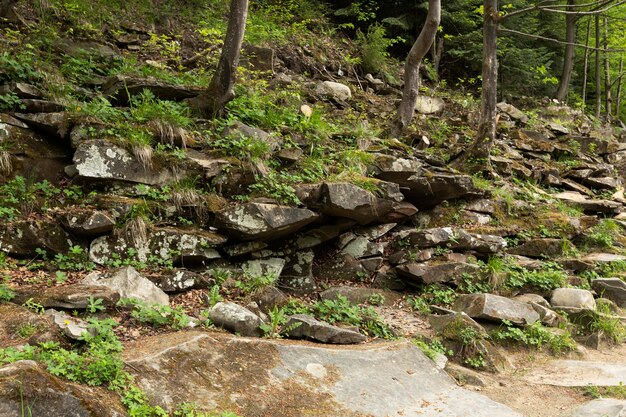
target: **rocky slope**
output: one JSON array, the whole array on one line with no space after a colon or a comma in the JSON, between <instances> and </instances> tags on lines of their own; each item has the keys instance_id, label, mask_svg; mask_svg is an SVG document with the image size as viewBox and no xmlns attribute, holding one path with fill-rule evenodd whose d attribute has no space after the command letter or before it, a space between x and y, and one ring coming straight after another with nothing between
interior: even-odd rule
<instances>
[{"instance_id":1,"label":"rocky slope","mask_svg":"<svg viewBox=\"0 0 626 417\"><path fill-rule=\"evenodd\" d=\"M235 411L243 416L308 415L512 415L621 415L623 403L595 402L577 411L573 407L584 400L579 390L562 391L576 398L558 410L529 409L489 388L526 366L528 355L571 355L591 375L604 372L584 361L592 348L603 351L625 339L622 308L626 303L623 191L626 146L619 132L559 103L500 103L499 138L490 161L494 169L488 179L452 170L447 164L470 140L476 111L462 109L471 98L445 91L419 99L415 123L402 141L372 129L389 116L400 91L374 77L339 77L334 58L323 57L301 45L246 46L240 100L230 108L230 119L218 122L194 118L186 105L201 89L164 76L148 77L127 65L129 58L162 71L172 58L154 53L156 33L147 28L122 26L100 39L64 39L52 54L61 66L86 61L98 64L77 79L78 66L61 74L18 59L3 58L1 94L4 112L0 114L0 265L2 270L0 340L0 414L22 416L25 404L36 414L57 415L195 415L190 403L204 410ZM40 36L24 16L5 30L3 42L15 48ZM561 385L545 375L565 372L561 362L551 363L525 385ZM620 372L613 379L580 379L567 386L621 386ZM459 389L443 368L461 384L482 388L508 408L470 390ZM73 93L62 97L50 87L53 79ZM625 395L618 389L596 388L609 396ZM138 414L144 403L162 407ZM326 73L307 70L328 66Z\"/></svg>"}]
</instances>

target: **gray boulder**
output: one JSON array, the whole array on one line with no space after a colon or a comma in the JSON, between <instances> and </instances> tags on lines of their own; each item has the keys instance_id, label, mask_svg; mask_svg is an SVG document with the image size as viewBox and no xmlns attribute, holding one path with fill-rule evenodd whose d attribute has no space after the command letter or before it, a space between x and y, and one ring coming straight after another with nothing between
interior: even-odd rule
<instances>
[{"instance_id":1,"label":"gray boulder","mask_svg":"<svg viewBox=\"0 0 626 417\"><path fill-rule=\"evenodd\" d=\"M573 288L558 288L553 291L551 299L551 304L554 309L557 309L572 313L579 312L585 310L595 310L596 303L592 293L588 290Z\"/></svg>"},{"instance_id":2,"label":"gray boulder","mask_svg":"<svg viewBox=\"0 0 626 417\"><path fill-rule=\"evenodd\" d=\"M480 272L480 267L477 265L460 262L433 263L428 261L420 263L409 263L396 267L398 276L409 282L426 284L454 282L458 282L463 274L475 275Z\"/></svg>"},{"instance_id":3,"label":"gray boulder","mask_svg":"<svg viewBox=\"0 0 626 417\"><path fill-rule=\"evenodd\" d=\"M87 209L82 210L73 210L62 215L60 220L65 229L76 235L91 237L107 234L113 231L113 229L116 223L112 216L108 213L103 211Z\"/></svg>"},{"instance_id":4,"label":"gray boulder","mask_svg":"<svg viewBox=\"0 0 626 417\"><path fill-rule=\"evenodd\" d=\"M286 264L281 274L278 282L278 286L286 291L299 294L313 291L315 287L315 280L313 274L313 265L315 257L314 251L309 249L296 252L285 257Z\"/></svg>"},{"instance_id":5,"label":"gray boulder","mask_svg":"<svg viewBox=\"0 0 626 417\"><path fill-rule=\"evenodd\" d=\"M132 298L151 303L165 305L169 305L169 296L148 279L140 275L133 267L127 266L107 273L97 272L92 272L82 280L82 284L89 285L103 286L115 291L123 298Z\"/></svg>"},{"instance_id":6,"label":"gray boulder","mask_svg":"<svg viewBox=\"0 0 626 417\"><path fill-rule=\"evenodd\" d=\"M248 203L223 210L216 214L216 224L217 228L244 240L256 240L275 239L292 234L316 220L320 216L308 209L261 203Z\"/></svg>"},{"instance_id":7,"label":"gray boulder","mask_svg":"<svg viewBox=\"0 0 626 417\"><path fill-rule=\"evenodd\" d=\"M179 292L192 289L207 288L208 284L208 280L204 278L200 274L184 269L177 269L170 273L166 273L156 279L151 279L159 288L165 292Z\"/></svg>"},{"instance_id":8,"label":"gray boulder","mask_svg":"<svg viewBox=\"0 0 626 417\"><path fill-rule=\"evenodd\" d=\"M626 416L626 401L610 398L600 398L589 402L577 408L572 413L567 415L566 417L622 417Z\"/></svg>"},{"instance_id":9,"label":"gray boulder","mask_svg":"<svg viewBox=\"0 0 626 417\"><path fill-rule=\"evenodd\" d=\"M519 255L534 258L548 258L557 257L563 254L564 247L565 247L563 239L545 238L546 239L539 238L537 239L532 239L520 245L506 250L510 254Z\"/></svg>"},{"instance_id":10,"label":"gray boulder","mask_svg":"<svg viewBox=\"0 0 626 417\"><path fill-rule=\"evenodd\" d=\"M499 322L506 320L514 324L521 325L532 324L540 319L539 314L528 304L492 294L464 294L457 299L452 308L456 311L463 311L471 317L475 319L481 319Z\"/></svg>"},{"instance_id":11,"label":"gray boulder","mask_svg":"<svg viewBox=\"0 0 626 417\"><path fill-rule=\"evenodd\" d=\"M340 101L345 101L350 99L352 95L350 88L346 85L340 83L328 81L324 81L317 84L316 89L316 93L325 98L334 99Z\"/></svg>"},{"instance_id":12,"label":"gray boulder","mask_svg":"<svg viewBox=\"0 0 626 417\"><path fill-rule=\"evenodd\" d=\"M416 100L415 109L418 113L429 115L441 112L444 108L445 104L444 100L438 97L432 97L419 95Z\"/></svg>"},{"instance_id":13,"label":"gray boulder","mask_svg":"<svg viewBox=\"0 0 626 417\"><path fill-rule=\"evenodd\" d=\"M259 337L263 335L263 331L259 328L263 323L261 319L249 310L235 303L227 302L218 302L214 307L209 310L209 318L217 327L222 327L231 332L236 333L242 336L253 337Z\"/></svg>"},{"instance_id":14,"label":"gray boulder","mask_svg":"<svg viewBox=\"0 0 626 417\"><path fill-rule=\"evenodd\" d=\"M87 323L76 317L71 317L66 313L61 311L57 311L53 309L50 309L45 311L45 316L50 317L55 325L69 338L75 340L81 340L85 335L87 333L95 334L95 332L89 328Z\"/></svg>"},{"instance_id":15,"label":"gray boulder","mask_svg":"<svg viewBox=\"0 0 626 417\"><path fill-rule=\"evenodd\" d=\"M592 280L592 289L603 298L606 298L616 303L619 307L626 308L626 282L619 278L601 278Z\"/></svg>"},{"instance_id":16,"label":"gray boulder","mask_svg":"<svg viewBox=\"0 0 626 417\"><path fill-rule=\"evenodd\" d=\"M164 100L180 101L198 96L204 90L198 87L190 87L168 84L162 81L152 78L144 78L132 77L121 75L116 75L109 78L104 84L102 88L102 94L113 99L117 103L121 105L127 104L130 97L141 94L145 90L149 90L158 98Z\"/></svg>"},{"instance_id":17,"label":"gray boulder","mask_svg":"<svg viewBox=\"0 0 626 417\"><path fill-rule=\"evenodd\" d=\"M427 248L439 246L457 250L472 250L482 253L496 253L506 248L507 244L505 239L499 236L476 234L472 234L460 229L454 229L449 226L444 228L434 228L421 230L409 233L406 237L411 244L421 248Z\"/></svg>"},{"instance_id":18,"label":"gray boulder","mask_svg":"<svg viewBox=\"0 0 626 417\"><path fill-rule=\"evenodd\" d=\"M42 249L51 254L66 254L73 244L71 238L63 228L55 222L36 220L22 220L24 221L4 222L0 225L0 250L14 256L23 257L30 257L37 256L36 249Z\"/></svg>"},{"instance_id":19,"label":"gray boulder","mask_svg":"<svg viewBox=\"0 0 626 417\"><path fill-rule=\"evenodd\" d=\"M90 298L96 299L101 298L104 306L114 306L120 297L118 292L110 288L92 285L80 284L69 285L43 288L37 288L19 287L15 289L16 297L12 300L17 303L22 304L30 299L46 308L59 308L73 310L82 310L87 308Z\"/></svg>"},{"instance_id":20,"label":"gray boulder","mask_svg":"<svg viewBox=\"0 0 626 417\"><path fill-rule=\"evenodd\" d=\"M79 143L73 158L76 171L80 178L95 180L113 180L126 181L151 185L162 185L176 181L178 177L167 169L155 169L142 165L136 157L129 151L105 140L93 140Z\"/></svg>"},{"instance_id":21,"label":"gray boulder","mask_svg":"<svg viewBox=\"0 0 626 417\"><path fill-rule=\"evenodd\" d=\"M284 327L288 329L288 336L294 338L301 338L315 340L323 343L338 344L354 344L364 342L367 337L353 330L345 329L331 325L325 322L319 321L308 315L300 314L290 316Z\"/></svg>"}]
</instances>

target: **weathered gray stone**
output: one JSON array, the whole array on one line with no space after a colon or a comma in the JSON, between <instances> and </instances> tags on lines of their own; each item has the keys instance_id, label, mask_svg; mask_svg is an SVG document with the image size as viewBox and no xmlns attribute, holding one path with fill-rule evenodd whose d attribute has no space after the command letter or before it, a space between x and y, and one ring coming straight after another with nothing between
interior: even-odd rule
<instances>
[{"instance_id":1,"label":"weathered gray stone","mask_svg":"<svg viewBox=\"0 0 626 417\"><path fill-rule=\"evenodd\" d=\"M482 319L499 322L505 320L518 325L532 324L540 319L539 314L528 304L492 294L462 294L456 301L453 306L454 311L463 311L471 317L477 319Z\"/></svg>"},{"instance_id":2,"label":"weathered gray stone","mask_svg":"<svg viewBox=\"0 0 626 417\"><path fill-rule=\"evenodd\" d=\"M369 172L382 180L396 183L401 185L414 175L422 173L424 164L417 159L411 159L395 157L391 155L381 154L374 154L375 159L372 166L368 168Z\"/></svg>"},{"instance_id":3,"label":"weathered gray stone","mask_svg":"<svg viewBox=\"0 0 626 417\"><path fill-rule=\"evenodd\" d=\"M428 262L417 263L413 262L396 267L396 271L398 272L398 276L410 283L420 283L427 284L438 283L457 282L464 274L477 275L480 271L479 265L457 262L434 263Z\"/></svg>"},{"instance_id":4,"label":"weathered gray stone","mask_svg":"<svg viewBox=\"0 0 626 417\"><path fill-rule=\"evenodd\" d=\"M539 238L535 239L532 239L518 246L508 249L506 253L534 258L550 258L557 257L563 254L565 245L563 239L545 238Z\"/></svg>"},{"instance_id":5,"label":"weathered gray stone","mask_svg":"<svg viewBox=\"0 0 626 417\"><path fill-rule=\"evenodd\" d=\"M222 133L222 137L227 138L232 138L236 139L247 138L264 143L267 147L268 152L273 152L277 150L280 145L280 141L275 137L260 129L248 126L238 121L236 121L228 126Z\"/></svg>"},{"instance_id":6,"label":"weathered gray stone","mask_svg":"<svg viewBox=\"0 0 626 417\"><path fill-rule=\"evenodd\" d=\"M60 225L54 222L46 222L39 220L22 220L24 221L4 222L0 226L0 250L14 256L23 257L29 257L37 255L36 249L42 249L51 254L66 254L73 243L70 237Z\"/></svg>"},{"instance_id":7,"label":"weathered gray stone","mask_svg":"<svg viewBox=\"0 0 626 417\"><path fill-rule=\"evenodd\" d=\"M368 227L359 227L353 230L356 235L362 236L370 240L375 240L380 238L384 236L389 232L395 227L397 226L397 223L389 223L385 224Z\"/></svg>"},{"instance_id":8,"label":"weathered gray stone","mask_svg":"<svg viewBox=\"0 0 626 417\"><path fill-rule=\"evenodd\" d=\"M499 252L505 248L507 244L505 239L499 236L472 234L463 230L447 227L443 228L434 228L421 230L410 233L407 237L410 243L419 247L424 248L440 246L458 250L473 250L482 253L495 253Z\"/></svg>"},{"instance_id":9,"label":"weathered gray stone","mask_svg":"<svg viewBox=\"0 0 626 417\"><path fill-rule=\"evenodd\" d=\"M79 143L73 158L78 175L82 178L96 180L113 180L126 181L151 185L162 185L176 181L177 177L167 169L155 169L143 166L132 153L125 149L104 140L94 140L86 142Z\"/></svg>"},{"instance_id":10,"label":"weathered gray stone","mask_svg":"<svg viewBox=\"0 0 626 417\"><path fill-rule=\"evenodd\" d=\"M528 122L528 116L514 106L510 104L503 102L499 102L497 106L499 110L507 114L512 118L518 120L524 124Z\"/></svg>"},{"instance_id":11,"label":"weathered gray stone","mask_svg":"<svg viewBox=\"0 0 626 417\"><path fill-rule=\"evenodd\" d=\"M517 301L528 303L535 303L544 307L549 308L550 308L550 304L548 302L545 298L538 294L526 293L528 294L523 294L515 296L513 299Z\"/></svg>"},{"instance_id":12,"label":"weathered gray stone","mask_svg":"<svg viewBox=\"0 0 626 417\"><path fill-rule=\"evenodd\" d=\"M328 81L324 81L316 84L316 93L325 98L329 98L341 101L345 101L350 99L352 95L350 88L346 85L340 83Z\"/></svg>"},{"instance_id":13,"label":"weathered gray stone","mask_svg":"<svg viewBox=\"0 0 626 417\"><path fill-rule=\"evenodd\" d=\"M610 398L598 398L576 408L573 412L561 417L622 417L626 416L626 401Z\"/></svg>"},{"instance_id":14,"label":"weathered gray stone","mask_svg":"<svg viewBox=\"0 0 626 417\"><path fill-rule=\"evenodd\" d=\"M582 360L553 360L546 363L542 366L534 369L523 378L527 381L534 384L561 386L570 387L586 387L590 385L597 386L619 386L623 384L624 376L626 373L626 364L618 362Z\"/></svg>"},{"instance_id":15,"label":"weathered gray stone","mask_svg":"<svg viewBox=\"0 0 626 417\"><path fill-rule=\"evenodd\" d=\"M344 297L353 304L366 304L374 297L380 299L382 296L383 304L387 305L391 305L401 297L401 294L390 291L385 291L380 289L363 287L343 286L334 286L320 293L319 297L323 300L336 300L340 297Z\"/></svg>"},{"instance_id":16,"label":"weathered gray stone","mask_svg":"<svg viewBox=\"0 0 626 417\"><path fill-rule=\"evenodd\" d=\"M26 113L58 113L62 112L67 108L63 105L52 101L45 100L31 99L21 99L21 110Z\"/></svg>"},{"instance_id":17,"label":"weathered gray stone","mask_svg":"<svg viewBox=\"0 0 626 417\"><path fill-rule=\"evenodd\" d=\"M38 99L42 97L42 93L35 86L28 84L20 82L13 82L0 86L0 95L5 95L11 93L22 99Z\"/></svg>"},{"instance_id":18,"label":"weathered gray stone","mask_svg":"<svg viewBox=\"0 0 626 417\"><path fill-rule=\"evenodd\" d=\"M174 263L200 263L222 258L215 248L226 242L226 238L218 234L194 228L169 228L154 228L149 230L145 241L138 237L129 236L125 233L99 237L92 242L90 248L90 259L99 264L106 264L115 259L127 259L129 255L128 250L132 248L136 253L136 260L143 262L149 262L154 255L161 261L170 261Z\"/></svg>"},{"instance_id":19,"label":"weathered gray stone","mask_svg":"<svg viewBox=\"0 0 626 417\"><path fill-rule=\"evenodd\" d=\"M289 302L289 297L279 289L273 286L267 286L255 292L252 296L252 301L256 302L262 312L267 313L271 311L275 308L279 308L285 305Z\"/></svg>"},{"instance_id":20,"label":"weathered gray stone","mask_svg":"<svg viewBox=\"0 0 626 417\"><path fill-rule=\"evenodd\" d=\"M553 308L570 312L578 312L584 310L595 310L596 304L592 293L588 290L573 288L558 288L553 291L551 299L551 304Z\"/></svg>"},{"instance_id":21,"label":"weathered gray stone","mask_svg":"<svg viewBox=\"0 0 626 417\"><path fill-rule=\"evenodd\" d=\"M57 311L53 309L50 309L45 311L45 316L50 317L58 328L69 338L75 340L80 340L88 333L95 335L95 330L89 328L88 324L79 318L70 316L66 313L61 311Z\"/></svg>"},{"instance_id":22,"label":"weathered gray stone","mask_svg":"<svg viewBox=\"0 0 626 417\"><path fill-rule=\"evenodd\" d=\"M14 117L22 121L35 130L59 138L65 138L68 134L68 115L64 112L59 112L55 113L15 113Z\"/></svg>"},{"instance_id":23,"label":"weathered gray stone","mask_svg":"<svg viewBox=\"0 0 626 417\"><path fill-rule=\"evenodd\" d=\"M352 219L361 224L367 224L380 219L380 218L392 210L392 201L379 198L369 191L363 189L351 183L325 183L321 185L319 199L313 203L310 207L317 208L323 213L330 216L341 217Z\"/></svg>"},{"instance_id":24,"label":"weathered gray stone","mask_svg":"<svg viewBox=\"0 0 626 417\"><path fill-rule=\"evenodd\" d=\"M252 277L257 277L267 275L277 278L280 276L286 263L285 259L279 258L268 258L266 259L250 260L245 262L241 267L245 274Z\"/></svg>"},{"instance_id":25,"label":"weathered gray stone","mask_svg":"<svg viewBox=\"0 0 626 417\"><path fill-rule=\"evenodd\" d=\"M383 255L387 243L375 243L371 242L365 237L358 236L353 239L346 245L345 245L341 251L341 253L349 255L357 259Z\"/></svg>"},{"instance_id":26,"label":"weathered gray stone","mask_svg":"<svg viewBox=\"0 0 626 417\"><path fill-rule=\"evenodd\" d=\"M237 409L240 415L256 415L261 410L262 415L270 416L357 417L365 416L380 417L392 416L417 417L471 416L476 417L521 417L521 415L474 392L462 389L444 372L440 370L415 346L406 340L360 346L353 349L348 346L337 348L277 340L236 338L228 335L186 332L161 335L147 339L127 347L125 360L140 387L161 406L171 411L182 401L196 404L202 409L215 409L217 403L225 409ZM267 396L267 387L286 401L277 401L275 396ZM207 384L207 378L221 383Z\"/></svg>"},{"instance_id":27,"label":"weathered gray stone","mask_svg":"<svg viewBox=\"0 0 626 417\"><path fill-rule=\"evenodd\" d=\"M157 280L151 279L159 288L165 292L179 292L192 289L207 288L209 281L199 274L188 270L178 269L170 273L165 273L165 275L160 275Z\"/></svg>"},{"instance_id":28,"label":"weathered gray stone","mask_svg":"<svg viewBox=\"0 0 626 417\"><path fill-rule=\"evenodd\" d=\"M315 282L313 274L313 263L315 258L315 254L313 250L305 250L296 252L285 257L286 263L278 282L278 286L286 291L293 293L308 293L314 290L315 286Z\"/></svg>"},{"instance_id":29,"label":"weathered gray stone","mask_svg":"<svg viewBox=\"0 0 626 417\"><path fill-rule=\"evenodd\" d=\"M615 191L622 185L622 181L618 178L610 177L589 177L582 180L582 183L587 186L594 189L605 190L611 190Z\"/></svg>"},{"instance_id":30,"label":"weathered gray stone","mask_svg":"<svg viewBox=\"0 0 626 417\"><path fill-rule=\"evenodd\" d=\"M315 340L323 343L338 344L354 344L364 342L367 337L353 330L345 329L331 325L325 322L319 321L309 315L301 314L297 314L290 316L284 328L289 329L288 336L294 338L301 338Z\"/></svg>"},{"instance_id":31,"label":"weathered gray stone","mask_svg":"<svg viewBox=\"0 0 626 417\"><path fill-rule=\"evenodd\" d=\"M416 99L415 109L418 113L425 114L432 114L441 112L444 108L445 104L444 100L438 97L431 97L420 95Z\"/></svg>"},{"instance_id":32,"label":"weathered gray stone","mask_svg":"<svg viewBox=\"0 0 626 417\"><path fill-rule=\"evenodd\" d=\"M457 337L459 328L468 327L476 331L477 334L483 337L487 337L488 335L484 327L475 321L464 312L452 312L448 314L432 314L428 316L428 320L434 330L440 334L447 338L452 338Z\"/></svg>"},{"instance_id":33,"label":"weathered gray stone","mask_svg":"<svg viewBox=\"0 0 626 417\"><path fill-rule=\"evenodd\" d=\"M209 310L209 318L216 326L224 328L234 333L240 334L241 336L260 337L263 333L259 326L264 323L259 317L247 309L235 303L227 302L218 302L214 307Z\"/></svg>"},{"instance_id":34,"label":"weathered gray stone","mask_svg":"<svg viewBox=\"0 0 626 417\"><path fill-rule=\"evenodd\" d=\"M88 285L103 286L115 291L123 298L132 298L147 302L156 304L169 305L169 296L148 279L140 275L133 267L128 266L105 273L95 271L91 273L83 279L82 284Z\"/></svg>"},{"instance_id":35,"label":"weathered gray stone","mask_svg":"<svg viewBox=\"0 0 626 417\"><path fill-rule=\"evenodd\" d=\"M605 200L589 199L577 192L563 192L553 195L552 197L565 201L579 205L586 213L595 214L600 213L611 214L615 214L619 212L623 205L617 201Z\"/></svg>"},{"instance_id":36,"label":"weathered gray stone","mask_svg":"<svg viewBox=\"0 0 626 417\"><path fill-rule=\"evenodd\" d=\"M415 205L418 209L436 206L443 201L466 197L465 198L479 197L483 194L477 188L476 190L471 176L461 174L432 172L430 173L413 175L399 185L409 188L405 193L407 201Z\"/></svg>"},{"instance_id":37,"label":"weathered gray stone","mask_svg":"<svg viewBox=\"0 0 626 417\"><path fill-rule=\"evenodd\" d=\"M90 298L96 299L101 298L104 306L113 306L119 300L120 296L118 292L109 288L94 285L76 284L46 288L45 289L24 287L15 288L16 295L13 301L17 303L21 304L32 298L33 302L40 304L45 308L60 308L74 310L82 310L87 308Z\"/></svg>"},{"instance_id":38,"label":"weathered gray stone","mask_svg":"<svg viewBox=\"0 0 626 417\"><path fill-rule=\"evenodd\" d=\"M591 284L593 289L600 297L609 299L614 302L620 307L626 307L626 282L619 278L600 278L598 279L594 279Z\"/></svg>"},{"instance_id":39,"label":"weathered gray stone","mask_svg":"<svg viewBox=\"0 0 626 417\"><path fill-rule=\"evenodd\" d=\"M152 78L144 78L130 77L122 75L116 75L109 78L104 84L102 88L102 94L111 97L117 103L122 105L128 103L130 97L141 94L145 90L150 90L158 99L178 101L198 96L203 90L197 87L189 87L172 85Z\"/></svg>"},{"instance_id":40,"label":"weathered gray stone","mask_svg":"<svg viewBox=\"0 0 626 417\"><path fill-rule=\"evenodd\" d=\"M76 235L92 237L110 233L112 232L116 223L112 216L108 212L86 209L84 210L73 210L62 215L60 219L62 224L67 230Z\"/></svg>"},{"instance_id":41,"label":"weathered gray stone","mask_svg":"<svg viewBox=\"0 0 626 417\"><path fill-rule=\"evenodd\" d=\"M294 233L317 219L319 215L307 209L260 203L248 203L234 207L226 209L216 214L216 227L244 240L268 240L280 238Z\"/></svg>"},{"instance_id":42,"label":"weathered gray stone","mask_svg":"<svg viewBox=\"0 0 626 417\"><path fill-rule=\"evenodd\" d=\"M128 416L127 411L121 403L119 395L103 387L90 387L64 381L45 371L42 366L33 361L20 361L0 367L0 414L4 417L42 416L51 417L123 417Z\"/></svg>"}]
</instances>

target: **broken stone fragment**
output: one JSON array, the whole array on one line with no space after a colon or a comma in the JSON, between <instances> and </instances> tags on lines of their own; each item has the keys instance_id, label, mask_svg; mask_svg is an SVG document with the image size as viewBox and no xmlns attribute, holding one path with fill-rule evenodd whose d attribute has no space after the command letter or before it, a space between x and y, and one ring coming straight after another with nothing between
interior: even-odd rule
<instances>
[{"instance_id":1,"label":"broken stone fragment","mask_svg":"<svg viewBox=\"0 0 626 417\"><path fill-rule=\"evenodd\" d=\"M365 341L366 337L356 331L342 328L317 320L309 315L301 314L298 314L290 316L284 327L287 331L288 336L292 338L301 338L315 340L323 343L338 344L357 344Z\"/></svg>"},{"instance_id":2,"label":"broken stone fragment","mask_svg":"<svg viewBox=\"0 0 626 417\"><path fill-rule=\"evenodd\" d=\"M249 310L235 303L229 302L219 302L209 310L209 319L218 327L222 327L231 332L236 333L242 336L255 337L259 337L263 335L263 331L259 328L263 323L261 319Z\"/></svg>"}]
</instances>

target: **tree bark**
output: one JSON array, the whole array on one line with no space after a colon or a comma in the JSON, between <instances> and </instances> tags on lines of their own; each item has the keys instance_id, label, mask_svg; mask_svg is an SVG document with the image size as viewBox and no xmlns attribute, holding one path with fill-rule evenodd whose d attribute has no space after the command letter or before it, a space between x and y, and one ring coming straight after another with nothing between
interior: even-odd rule
<instances>
[{"instance_id":1,"label":"tree bark","mask_svg":"<svg viewBox=\"0 0 626 417\"><path fill-rule=\"evenodd\" d=\"M240 52L244 36L248 10L248 0L231 0L230 7L228 26L223 46L217 68L212 78L209 86L206 92L198 97L196 101L197 105L205 116L213 118L223 116L226 104L235 97L233 87L239 62Z\"/></svg>"},{"instance_id":2,"label":"tree bark","mask_svg":"<svg viewBox=\"0 0 626 417\"><path fill-rule=\"evenodd\" d=\"M609 24L608 17L604 17L604 58L605 70L605 101L606 119L609 123L611 121L612 113L612 97L611 93L612 87L610 70L609 47L609 38L608 30Z\"/></svg>"},{"instance_id":3,"label":"tree bark","mask_svg":"<svg viewBox=\"0 0 626 417\"><path fill-rule=\"evenodd\" d=\"M572 72L574 63L576 35L577 23L578 17L573 14L568 14L565 16L566 24L566 43L563 64L562 73L559 85L554 97L560 101L565 101L567 98L569 88L571 81ZM574 0L568 0L568 6L567 10L573 11L576 1Z\"/></svg>"},{"instance_id":4,"label":"tree bark","mask_svg":"<svg viewBox=\"0 0 626 417\"><path fill-rule=\"evenodd\" d=\"M595 108L595 116L598 120L600 118L602 101L601 80L601 72L600 49L600 19L598 14L595 17L595 59Z\"/></svg>"},{"instance_id":5,"label":"tree bark","mask_svg":"<svg viewBox=\"0 0 626 417\"><path fill-rule=\"evenodd\" d=\"M4 19L13 20L15 16L14 12L13 11L13 7L17 2L17 0L0 0L0 19Z\"/></svg>"},{"instance_id":6,"label":"tree bark","mask_svg":"<svg viewBox=\"0 0 626 417\"><path fill-rule=\"evenodd\" d=\"M584 55L583 83L582 90L582 96L583 108L586 108L587 98L588 71L589 63L589 49L588 49L590 41L591 27L591 17L588 21L586 35L586 39Z\"/></svg>"},{"instance_id":7,"label":"tree bark","mask_svg":"<svg viewBox=\"0 0 626 417\"><path fill-rule=\"evenodd\" d=\"M625 57L621 56L620 61L619 78L617 87L616 102L615 114L617 119L620 119L621 113L620 115L622 91L624 68L624 58Z\"/></svg>"},{"instance_id":8,"label":"tree bark","mask_svg":"<svg viewBox=\"0 0 626 417\"><path fill-rule=\"evenodd\" d=\"M483 51L482 76L481 111L477 136L470 148L463 156L457 165L464 165L464 169L471 172L481 172L490 170L489 156L496 137L496 115L498 66L497 55L497 38L499 22L498 0L484 0Z\"/></svg>"},{"instance_id":9,"label":"tree bark","mask_svg":"<svg viewBox=\"0 0 626 417\"><path fill-rule=\"evenodd\" d=\"M440 23L441 9L441 4L440 0L429 0L429 9L426 21L417 39L413 45L407 57L405 65L404 84L402 100L398 110L397 116L393 124L391 132L392 136L399 136L412 120L419 91L419 69L423 59L431 47L435 38Z\"/></svg>"}]
</instances>

